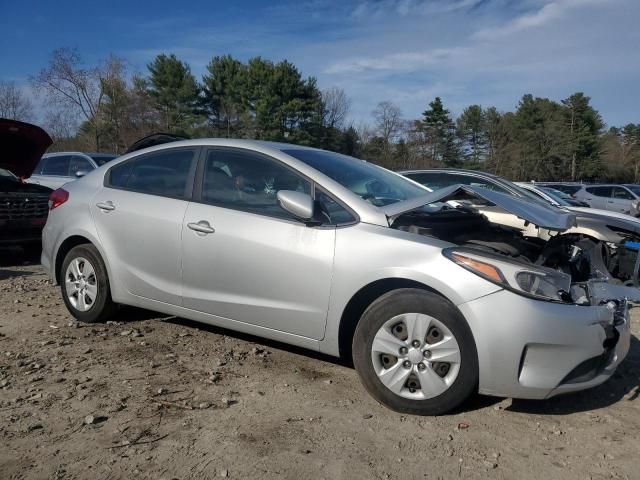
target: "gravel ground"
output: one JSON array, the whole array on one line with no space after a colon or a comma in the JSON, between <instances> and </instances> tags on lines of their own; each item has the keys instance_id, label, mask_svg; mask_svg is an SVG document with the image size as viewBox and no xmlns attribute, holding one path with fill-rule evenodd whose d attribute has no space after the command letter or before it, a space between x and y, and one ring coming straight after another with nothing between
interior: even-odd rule
<instances>
[{"instance_id":1,"label":"gravel ground","mask_svg":"<svg viewBox=\"0 0 640 480\"><path fill-rule=\"evenodd\" d=\"M16 251L0 251L0 479L127 478L179 479L236 478L416 479L420 478L575 479L639 479L640 437L640 314L634 314L631 352L612 380L593 390L547 401L519 401L478 396L455 414L434 418L406 416L389 411L372 400L362 388L353 369L329 357L173 317L163 317L151 312L125 309L108 324L84 325L72 322L62 302L59 289L51 284L35 259L25 259Z\"/></svg>"}]
</instances>

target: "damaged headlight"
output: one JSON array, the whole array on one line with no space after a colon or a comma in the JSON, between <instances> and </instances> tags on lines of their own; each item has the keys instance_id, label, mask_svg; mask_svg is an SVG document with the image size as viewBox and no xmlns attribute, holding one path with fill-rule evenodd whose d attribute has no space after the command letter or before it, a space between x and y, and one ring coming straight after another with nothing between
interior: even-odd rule
<instances>
[{"instance_id":1,"label":"damaged headlight","mask_svg":"<svg viewBox=\"0 0 640 480\"><path fill-rule=\"evenodd\" d=\"M443 254L453 262L491 282L519 294L539 299L564 302L571 301L570 293L571 285L571 276L555 270L512 260L486 252L479 252L473 249L456 248L443 249Z\"/></svg>"}]
</instances>

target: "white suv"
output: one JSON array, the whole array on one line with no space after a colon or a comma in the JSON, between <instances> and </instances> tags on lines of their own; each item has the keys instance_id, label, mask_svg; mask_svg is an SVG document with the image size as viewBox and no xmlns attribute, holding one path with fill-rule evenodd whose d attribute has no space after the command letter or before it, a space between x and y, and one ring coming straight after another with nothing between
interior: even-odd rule
<instances>
[{"instance_id":1,"label":"white suv","mask_svg":"<svg viewBox=\"0 0 640 480\"><path fill-rule=\"evenodd\" d=\"M102 153L58 152L44 155L36 167L28 182L43 185L53 189L58 188L67 183L83 176L109 161L118 157L114 154Z\"/></svg>"},{"instance_id":2,"label":"white suv","mask_svg":"<svg viewBox=\"0 0 640 480\"><path fill-rule=\"evenodd\" d=\"M636 217L640 216L640 187L634 185L630 186L624 185L606 184L608 185L584 185L572 195L575 199L587 202L591 207L616 212L629 214Z\"/></svg>"}]
</instances>

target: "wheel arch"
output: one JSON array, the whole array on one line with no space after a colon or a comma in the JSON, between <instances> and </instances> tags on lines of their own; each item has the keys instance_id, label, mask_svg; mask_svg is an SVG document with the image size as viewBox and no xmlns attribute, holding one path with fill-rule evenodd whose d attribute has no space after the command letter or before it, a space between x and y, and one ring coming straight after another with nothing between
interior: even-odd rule
<instances>
[{"instance_id":1,"label":"wheel arch","mask_svg":"<svg viewBox=\"0 0 640 480\"><path fill-rule=\"evenodd\" d=\"M59 284L61 277L61 271L62 265L66 256L70 250L79 245L86 244L94 244L91 240L84 236L80 235L73 235L66 238L61 244L57 250L55 259L54 268L55 281Z\"/></svg>"},{"instance_id":2,"label":"wheel arch","mask_svg":"<svg viewBox=\"0 0 640 480\"><path fill-rule=\"evenodd\" d=\"M363 313L376 299L385 294L394 290L406 288L413 288L428 291L438 295L448 301L450 301L445 295L433 288L425 284L418 281L405 278L383 278L374 281L366 285L356 292L348 302L343 311L340 320L338 331L338 349L340 358L350 361L351 357L352 343L353 336L357 325Z\"/></svg>"}]
</instances>

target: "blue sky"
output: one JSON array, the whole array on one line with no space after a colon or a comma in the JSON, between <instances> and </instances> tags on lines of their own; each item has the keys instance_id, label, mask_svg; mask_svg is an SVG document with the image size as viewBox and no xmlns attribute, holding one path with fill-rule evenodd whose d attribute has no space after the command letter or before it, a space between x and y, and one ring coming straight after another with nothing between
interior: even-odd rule
<instances>
[{"instance_id":1,"label":"blue sky","mask_svg":"<svg viewBox=\"0 0 640 480\"><path fill-rule=\"evenodd\" d=\"M36 2L0 0L0 30L5 35L0 45L0 78L27 86L29 77L45 65L54 47L77 47L86 63L98 62L111 52L128 60L131 71L144 72L146 64L158 53L174 53L187 62L198 77L211 57L227 53L243 60L259 55L273 60L288 59L298 66L305 76L316 76L321 87L339 86L352 98L352 120L367 120L378 101L390 100L400 106L406 118L417 118L437 94L456 115L468 104L495 105L501 110L513 110L524 92L559 100L576 91L585 91L610 126L640 121L640 27L640 0L370 0L349 2L345 0L253 1L138 1L82 2L56 1Z\"/></svg>"}]
</instances>

